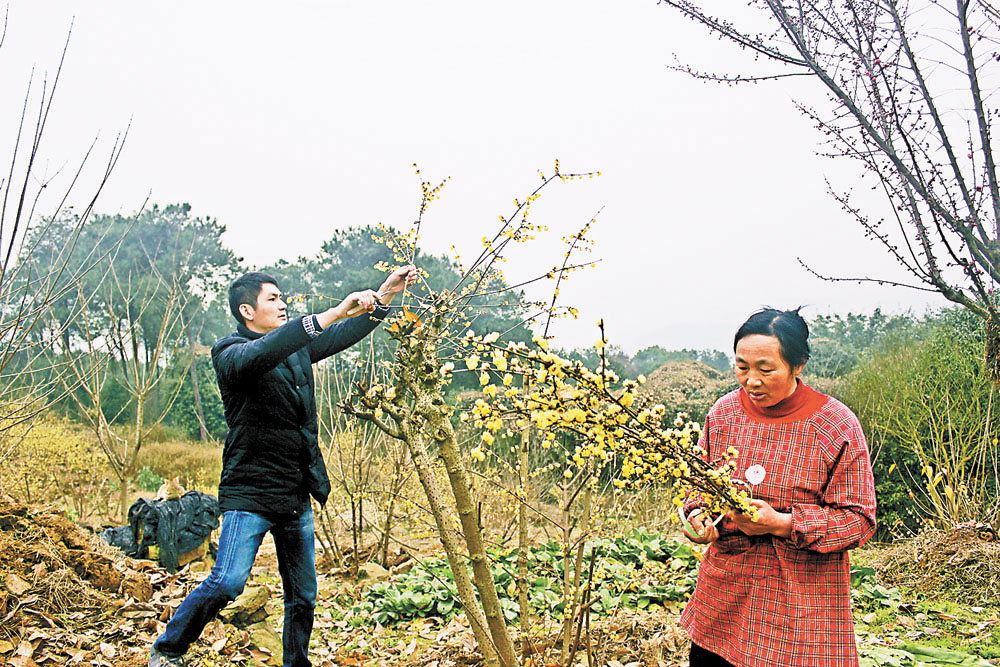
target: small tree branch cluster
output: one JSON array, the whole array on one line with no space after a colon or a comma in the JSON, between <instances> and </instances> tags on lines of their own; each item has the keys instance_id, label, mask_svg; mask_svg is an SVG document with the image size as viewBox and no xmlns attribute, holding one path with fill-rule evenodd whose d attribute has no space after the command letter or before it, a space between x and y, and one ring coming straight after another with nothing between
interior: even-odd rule
<instances>
[{"instance_id":1,"label":"small tree branch cluster","mask_svg":"<svg viewBox=\"0 0 1000 667\"><path fill-rule=\"evenodd\" d=\"M992 137L1000 38L998 12L987 2L968 0L899 2L895 0L751 0L749 9L772 27L770 32L752 33L721 16L690 0L659 0L710 31L753 53L758 61L779 67L779 72L814 76L825 92L829 103L821 111L802 104L798 108L820 131L827 155L856 159L891 206L891 219L878 216L853 203L851 192L833 193L843 210L862 226L866 236L882 245L895 262L915 279L911 282L865 277L842 278L933 291L987 319L998 319L994 290L1000 277L1000 186ZM695 77L734 83L782 75L707 75L695 68L679 67ZM833 279L817 271L811 271L820 278Z\"/></svg>"}]
</instances>

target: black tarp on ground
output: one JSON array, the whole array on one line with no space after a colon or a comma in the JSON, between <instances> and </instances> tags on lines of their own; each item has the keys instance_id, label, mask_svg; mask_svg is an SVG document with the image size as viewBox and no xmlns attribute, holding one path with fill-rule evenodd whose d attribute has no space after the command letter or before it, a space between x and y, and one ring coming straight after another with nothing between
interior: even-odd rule
<instances>
[{"instance_id":1,"label":"black tarp on ground","mask_svg":"<svg viewBox=\"0 0 1000 667\"><path fill-rule=\"evenodd\" d=\"M101 538L106 542L120 548L128 555L141 558L148 558L149 546L156 545L159 549L159 563L170 572L178 570L178 556L200 545L218 526L219 511L217 497L196 491L189 491L179 498L163 500L140 498L128 510L129 526L109 528L101 532Z\"/></svg>"}]
</instances>

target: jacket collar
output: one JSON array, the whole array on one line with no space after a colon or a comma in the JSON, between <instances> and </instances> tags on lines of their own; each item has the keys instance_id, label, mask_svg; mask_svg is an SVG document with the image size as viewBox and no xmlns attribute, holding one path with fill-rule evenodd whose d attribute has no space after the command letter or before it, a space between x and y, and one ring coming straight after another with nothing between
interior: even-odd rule
<instances>
[{"instance_id":1,"label":"jacket collar","mask_svg":"<svg viewBox=\"0 0 1000 667\"><path fill-rule=\"evenodd\" d=\"M244 323L240 322L237 326L237 331L240 335L253 340L258 339L264 336L264 334L258 333L253 331L246 327Z\"/></svg>"}]
</instances>

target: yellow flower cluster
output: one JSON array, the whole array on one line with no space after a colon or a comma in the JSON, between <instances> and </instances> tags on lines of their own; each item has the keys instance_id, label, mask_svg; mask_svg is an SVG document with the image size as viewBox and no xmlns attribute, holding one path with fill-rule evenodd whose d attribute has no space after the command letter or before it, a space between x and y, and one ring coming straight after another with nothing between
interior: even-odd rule
<instances>
[{"instance_id":1,"label":"yellow flower cluster","mask_svg":"<svg viewBox=\"0 0 1000 667\"><path fill-rule=\"evenodd\" d=\"M419 212L419 217L423 216L429 206L430 202L440 198L440 192L450 179L450 177L446 178L437 185L433 185L423 177L420 169L417 163L412 164L416 174L421 180L422 199Z\"/></svg>"},{"instance_id":2,"label":"yellow flower cluster","mask_svg":"<svg viewBox=\"0 0 1000 667\"><path fill-rule=\"evenodd\" d=\"M561 173L561 166L560 161L556 158L554 165L555 177L557 177L563 181L587 178L592 178L595 176L601 176L602 172L599 171L595 172L577 173L565 174ZM543 180L545 180L545 176L543 172L539 171Z\"/></svg>"},{"instance_id":3,"label":"yellow flower cluster","mask_svg":"<svg viewBox=\"0 0 1000 667\"><path fill-rule=\"evenodd\" d=\"M414 224L408 232L402 233L380 222L377 225L377 232L371 236L372 240L386 246L393 254L394 266L382 260L373 267L380 272L390 272L399 265L409 263L414 255L417 245L420 239L418 225ZM418 270L426 280L427 273L418 267Z\"/></svg>"},{"instance_id":4,"label":"yellow flower cluster","mask_svg":"<svg viewBox=\"0 0 1000 667\"><path fill-rule=\"evenodd\" d=\"M596 346L603 356L600 369L588 369L549 350L547 341L536 335L532 348L522 343L498 344L496 334L480 337L470 332L461 340L468 353L465 359L466 367L477 370L483 394L461 418L479 429L485 447L494 444L498 435L512 435L530 424L542 435L542 448L550 448L558 433L574 433L578 444L568 453L563 476L571 480L582 470L617 469L620 474L614 484L619 489L658 483L673 484L678 503L688 491L698 491L704 504L718 511L734 509L750 512L749 498L744 489L732 483L735 455L732 451L726 461L708 462L698 442L702 429L685 414L667 416L665 406L650 404L648 398L638 390L645 377L636 381L620 379L604 362L603 350L607 342L603 335ZM521 376L523 389L511 386L514 376Z\"/></svg>"}]
</instances>

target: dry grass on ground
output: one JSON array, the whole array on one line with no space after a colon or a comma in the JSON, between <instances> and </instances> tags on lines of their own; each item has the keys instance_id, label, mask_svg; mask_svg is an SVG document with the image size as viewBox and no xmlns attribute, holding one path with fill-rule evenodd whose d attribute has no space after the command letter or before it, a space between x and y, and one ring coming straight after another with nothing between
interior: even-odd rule
<instances>
[{"instance_id":1,"label":"dry grass on ground","mask_svg":"<svg viewBox=\"0 0 1000 667\"><path fill-rule=\"evenodd\" d=\"M992 533L970 529L948 530L927 530L910 539L898 541L889 546L872 549L866 554L869 564L876 569L884 582L891 585L901 585L933 598L952 591L959 603L981 606L994 603L1000 596L1000 543L993 539Z\"/></svg>"},{"instance_id":2,"label":"dry grass on ground","mask_svg":"<svg viewBox=\"0 0 1000 667\"><path fill-rule=\"evenodd\" d=\"M193 441L167 441L147 443L139 452L137 463L138 470L147 467L164 480L178 479L179 483L187 490L196 490L216 494L222 467L222 449L219 443L200 443Z\"/></svg>"}]
</instances>

